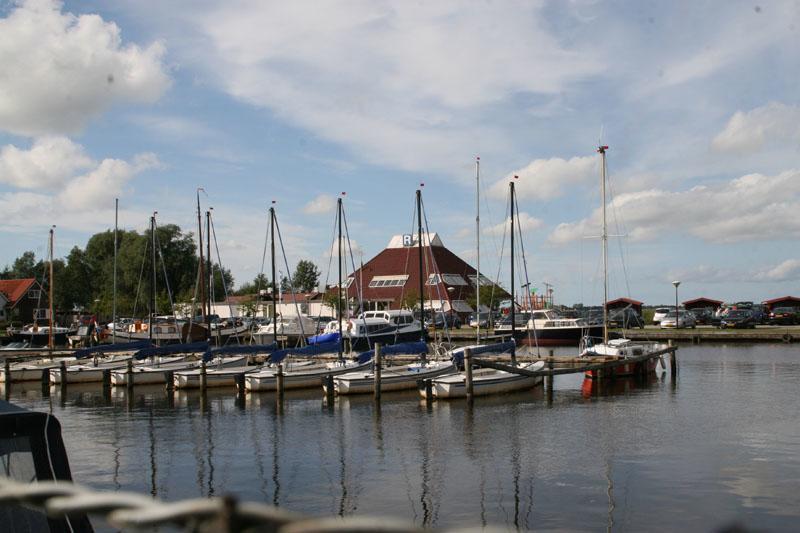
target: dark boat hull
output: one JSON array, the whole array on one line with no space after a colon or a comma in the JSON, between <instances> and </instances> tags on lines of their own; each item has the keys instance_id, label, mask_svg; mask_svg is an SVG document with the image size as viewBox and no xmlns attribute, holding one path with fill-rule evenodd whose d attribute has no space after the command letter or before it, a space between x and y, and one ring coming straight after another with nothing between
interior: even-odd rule
<instances>
[{"instance_id":1,"label":"dark boat hull","mask_svg":"<svg viewBox=\"0 0 800 533\"><path fill-rule=\"evenodd\" d=\"M598 325L594 326L582 327L542 328L535 331L521 330L516 331L514 337L521 345L560 346L578 346L582 338L587 335L594 338L603 338L603 327ZM502 335L501 331L496 333Z\"/></svg>"},{"instance_id":2,"label":"dark boat hull","mask_svg":"<svg viewBox=\"0 0 800 533\"><path fill-rule=\"evenodd\" d=\"M12 342L27 342L30 347L44 347L48 346L49 340L48 334L34 333L16 331L11 334ZM60 332L53 335L54 343L55 346L63 346L67 344L67 338L70 332Z\"/></svg>"},{"instance_id":3,"label":"dark boat hull","mask_svg":"<svg viewBox=\"0 0 800 533\"><path fill-rule=\"evenodd\" d=\"M377 334L372 334L368 337L345 337L346 343L349 338L352 351L364 351L372 349L375 343L379 343L384 346L407 342L414 342L420 340L421 334L419 330L411 330L402 333L392 332ZM427 331L423 331L422 334L426 342L428 337Z\"/></svg>"}]
</instances>

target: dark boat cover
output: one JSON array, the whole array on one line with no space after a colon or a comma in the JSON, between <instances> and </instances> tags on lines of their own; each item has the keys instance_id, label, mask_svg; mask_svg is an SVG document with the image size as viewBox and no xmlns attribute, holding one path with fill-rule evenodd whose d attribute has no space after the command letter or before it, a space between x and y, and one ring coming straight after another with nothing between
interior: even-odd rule
<instances>
[{"instance_id":1,"label":"dark boat cover","mask_svg":"<svg viewBox=\"0 0 800 533\"><path fill-rule=\"evenodd\" d=\"M136 341L134 342L120 343L100 345L92 347L83 348L75 351L75 355L76 359L82 359L97 354L101 354L109 352L126 351L138 350L150 347L153 345L148 341Z\"/></svg>"},{"instance_id":2,"label":"dark boat cover","mask_svg":"<svg viewBox=\"0 0 800 533\"><path fill-rule=\"evenodd\" d=\"M381 347L381 354L385 356L401 354L420 354L427 353L427 346L426 342L417 341L413 342L400 343ZM359 353L358 360L359 363L365 363L374 357L375 349Z\"/></svg>"},{"instance_id":3,"label":"dark boat cover","mask_svg":"<svg viewBox=\"0 0 800 533\"><path fill-rule=\"evenodd\" d=\"M145 348L140 350L134 354L134 358L138 360L154 356L188 353L206 352L209 348L209 343L205 341L191 343L168 345L166 346Z\"/></svg>"},{"instance_id":4,"label":"dark boat cover","mask_svg":"<svg viewBox=\"0 0 800 533\"><path fill-rule=\"evenodd\" d=\"M214 348L212 348L206 351L203 356L203 360L207 362L212 360L214 357L224 355L239 355L265 353L271 353L277 350L277 343L270 343L272 344L260 345L238 345Z\"/></svg>"},{"instance_id":5,"label":"dark boat cover","mask_svg":"<svg viewBox=\"0 0 800 533\"><path fill-rule=\"evenodd\" d=\"M311 345L299 348L289 348L278 350L272 353L269 359L269 362L275 364L279 363L289 355L306 356L312 356L327 353L337 352L340 347L340 342L333 342Z\"/></svg>"},{"instance_id":6,"label":"dark boat cover","mask_svg":"<svg viewBox=\"0 0 800 533\"><path fill-rule=\"evenodd\" d=\"M504 342L489 344L471 348L472 355L475 356L490 354L497 354L510 352L516 348L516 344L514 340ZM460 367L463 363L465 347L452 350L452 360Z\"/></svg>"}]
</instances>

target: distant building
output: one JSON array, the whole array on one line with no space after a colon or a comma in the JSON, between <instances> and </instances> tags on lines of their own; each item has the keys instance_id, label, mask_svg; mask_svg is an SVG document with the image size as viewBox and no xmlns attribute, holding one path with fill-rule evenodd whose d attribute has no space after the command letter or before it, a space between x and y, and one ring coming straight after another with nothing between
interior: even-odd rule
<instances>
[{"instance_id":1,"label":"distant building","mask_svg":"<svg viewBox=\"0 0 800 533\"><path fill-rule=\"evenodd\" d=\"M26 278L24 279L0 280L0 290L6 302L3 307L4 319L10 321L29 323L33 321L38 308L42 308L47 306L47 295L42 293L42 289L39 283L33 278Z\"/></svg>"},{"instance_id":2,"label":"distant building","mask_svg":"<svg viewBox=\"0 0 800 533\"><path fill-rule=\"evenodd\" d=\"M770 312L774 309L780 307L785 307L800 308L800 298L795 297L791 296L786 296L767 300L762 302L763 305L767 307L767 311Z\"/></svg>"},{"instance_id":3,"label":"distant building","mask_svg":"<svg viewBox=\"0 0 800 533\"><path fill-rule=\"evenodd\" d=\"M418 308L420 296L420 257L417 234L394 235L385 249L348 276L344 282L349 306L357 310L360 292L366 310ZM464 319L475 310L469 302L474 300L478 283L478 278L476 270L444 246L437 233L423 234L422 258L422 286L425 309L452 311L459 314ZM509 298L508 292L498 286L498 299ZM482 275L479 282L485 286L495 285ZM489 307L482 303L480 312L489 311Z\"/></svg>"},{"instance_id":4,"label":"distant building","mask_svg":"<svg viewBox=\"0 0 800 533\"><path fill-rule=\"evenodd\" d=\"M606 309L609 311L626 308L630 307L636 311L641 317L642 313L642 308L643 302L642 302L628 298L616 298L618 299L611 300L606 303Z\"/></svg>"},{"instance_id":5,"label":"distant building","mask_svg":"<svg viewBox=\"0 0 800 533\"><path fill-rule=\"evenodd\" d=\"M711 309L715 311L724 303L721 301L703 297L700 297L682 302L683 307L688 310L703 309Z\"/></svg>"}]
</instances>

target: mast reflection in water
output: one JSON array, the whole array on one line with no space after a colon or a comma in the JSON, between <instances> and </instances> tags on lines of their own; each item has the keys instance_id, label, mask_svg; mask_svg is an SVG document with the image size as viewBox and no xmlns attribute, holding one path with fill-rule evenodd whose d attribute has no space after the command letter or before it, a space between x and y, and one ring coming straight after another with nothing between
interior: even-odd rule
<instances>
[{"instance_id":1,"label":"mast reflection in water","mask_svg":"<svg viewBox=\"0 0 800 533\"><path fill-rule=\"evenodd\" d=\"M136 387L130 397L125 389L115 389L105 398L101 386L70 386L63 398L55 387L45 398L39 385L14 384L9 399L25 407L52 412L60 419L75 480L95 488L150 493L167 500L232 493L246 500L269 503L305 513L328 516L362 514L399 517L423 526L496 525L520 529L558 529L709 530L736 523L758 529L793 529L800 514L800 501L794 486L800 475L800 359L794 346L729 346L686 346L679 349L680 369L676 384L666 375L645 382L619 379L614 382L584 383L580 376L558 377L552 403L541 388L505 396L477 398L472 406L463 400L424 403L415 392L384 394L380 406L370 396L337 398L328 406L319 390L288 392L280 408L273 393L248 394L241 406L232 390L210 389L205 397L196 392L165 392L163 387Z\"/></svg>"}]
</instances>

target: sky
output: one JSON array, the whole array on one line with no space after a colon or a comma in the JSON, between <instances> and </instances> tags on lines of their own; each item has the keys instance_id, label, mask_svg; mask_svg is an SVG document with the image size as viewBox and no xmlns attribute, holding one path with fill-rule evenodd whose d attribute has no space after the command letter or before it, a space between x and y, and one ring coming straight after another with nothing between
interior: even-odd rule
<instances>
[{"instance_id":1,"label":"sky","mask_svg":"<svg viewBox=\"0 0 800 533\"><path fill-rule=\"evenodd\" d=\"M374 257L394 235L413 232L414 193L421 183L428 228L472 266L476 263L476 159L480 156L481 271L508 288L508 242L503 238L510 182L515 174L526 268L519 268L539 291L551 284L557 304L602 302L600 161L596 146L608 144L609 297L630 297L652 304L674 302L673 280L680 280L680 300L704 296L726 301L761 300L800 293L800 91L800 3L796 1L753 2L557 1L415 2L359 0L305 2L251 1L0 1L0 267L29 249L44 257L49 227L56 225L56 256L65 256L95 233L114 228L114 199L119 198L119 226L143 231L154 211L160 224L174 223L193 231L198 187L203 210L212 207L220 259L240 285L261 272L268 208L275 207L290 271L301 258L314 261L329 281L337 275L330 254L337 198L342 197L356 262Z\"/></svg>"}]
</instances>

